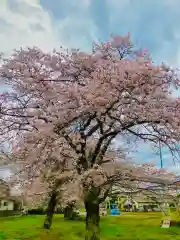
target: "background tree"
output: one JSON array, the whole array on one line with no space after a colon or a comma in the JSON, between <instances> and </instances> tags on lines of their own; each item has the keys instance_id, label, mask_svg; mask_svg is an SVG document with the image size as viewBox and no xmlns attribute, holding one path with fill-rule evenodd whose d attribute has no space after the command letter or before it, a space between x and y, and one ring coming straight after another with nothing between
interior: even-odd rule
<instances>
[{"instance_id":1,"label":"background tree","mask_svg":"<svg viewBox=\"0 0 180 240\"><path fill-rule=\"evenodd\" d=\"M43 141L41 141L42 144L41 149L38 153L38 155L32 154L32 150L38 145L34 138L34 142L28 142L28 149L27 145L24 147L20 145L9 154L4 155L7 159L5 164L10 164L14 166L12 170L12 174L9 183L13 186L18 185L29 204L33 207L39 207L43 202L47 202L48 198L47 211L47 215L44 223L44 227L48 229L51 227L53 215L57 204L62 196L62 187L66 184L71 180L75 173L71 164L68 164L72 161L70 155L65 154L65 147L63 151L57 152L55 150L55 145L46 143L46 148L43 144ZM57 144L57 148L61 147ZM48 139L44 140L44 142Z\"/></svg>"},{"instance_id":2,"label":"background tree","mask_svg":"<svg viewBox=\"0 0 180 240\"><path fill-rule=\"evenodd\" d=\"M99 223L99 205L105 198L112 185L106 183L106 192L99 186L93 184L99 180L91 181L91 187L87 188L89 181L89 175L93 174L97 176L101 175L101 179L107 175L104 169L107 156L114 140L119 136L134 138L140 140L153 142L155 145L159 142L168 147L172 153L179 150L176 143L179 139L179 111L180 106L178 98L172 97L171 87L178 87L179 83L176 72L164 65L158 66L151 61L149 54L145 51L139 51L132 45L129 35L124 37L112 36L112 42L98 44L94 44L92 53L85 53L74 50L58 52L54 50L53 54L47 54L36 48L21 49L15 52L11 58L5 59L0 71L1 79L13 88L11 92L2 94L0 129L1 135L5 140L15 138L17 142L23 139L24 132L28 132L29 138L40 137L41 140L33 153L37 154L42 144L42 138L58 139L73 152L76 169L79 176L83 176L84 202L87 213L87 234L86 239L98 239L97 235ZM107 182L111 182L122 179L122 175L117 176L115 171ZM119 157L108 157L109 164L113 165Z\"/></svg>"}]
</instances>

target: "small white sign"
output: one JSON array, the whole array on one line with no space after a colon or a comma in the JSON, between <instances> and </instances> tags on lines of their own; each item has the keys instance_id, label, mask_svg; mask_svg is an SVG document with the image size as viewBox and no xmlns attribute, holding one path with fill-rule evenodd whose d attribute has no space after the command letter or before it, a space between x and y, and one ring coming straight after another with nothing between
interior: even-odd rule
<instances>
[{"instance_id":1,"label":"small white sign","mask_svg":"<svg viewBox=\"0 0 180 240\"><path fill-rule=\"evenodd\" d=\"M169 228L170 226L170 220L164 220L162 225L161 228Z\"/></svg>"}]
</instances>

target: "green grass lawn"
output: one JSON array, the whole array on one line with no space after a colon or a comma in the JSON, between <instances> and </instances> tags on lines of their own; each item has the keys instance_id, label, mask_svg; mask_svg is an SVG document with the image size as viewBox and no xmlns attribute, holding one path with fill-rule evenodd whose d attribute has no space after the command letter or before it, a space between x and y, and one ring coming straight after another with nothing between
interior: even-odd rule
<instances>
[{"instance_id":1,"label":"green grass lawn","mask_svg":"<svg viewBox=\"0 0 180 240\"><path fill-rule=\"evenodd\" d=\"M180 240L180 228L175 227L171 227L168 229L160 229L160 223L162 218L162 214L152 213L130 213L126 214L126 212L123 216L113 217L101 217L101 239L104 240L158 240ZM32 240L83 240L85 227L83 221L64 221L63 216L61 215L55 215L53 223L51 230L45 230L42 228L44 216L30 216L2 218L0 220L0 240L4 239L11 240L16 239L23 240L27 239Z\"/></svg>"}]
</instances>

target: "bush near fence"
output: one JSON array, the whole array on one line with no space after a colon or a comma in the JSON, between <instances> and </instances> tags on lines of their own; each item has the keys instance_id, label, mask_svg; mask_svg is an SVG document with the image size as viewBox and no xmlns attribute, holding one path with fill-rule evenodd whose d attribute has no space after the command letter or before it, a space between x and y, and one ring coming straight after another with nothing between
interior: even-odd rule
<instances>
[{"instance_id":1,"label":"bush near fence","mask_svg":"<svg viewBox=\"0 0 180 240\"><path fill-rule=\"evenodd\" d=\"M45 215L47 213L47 209L42 208L39 208L35 209L29 209L27 213L29 215ZM60 214L64 213L64 210L61 208L57 208L55 211L56 214Z\"/></svg>"},{"instance_id":2,"label":"bush near fence","mask_svg":"<svg viewBox=\"0 0 180 240\"><path fill-rule=\"evenodd\" d=\"M11 216L22 215L22 211L20 210L1 210L0 213L0 217L6 217ZM47 209L39 208L35 209L29 209L27 212L28 215L45 215L47 213ZM64 213L64 210L61 208L57 208L55 212L56 214L60 214Z\"/></svg>"},{"instance_id":3,"label":"bush near fence","mask_svg":"<svg viewBox=\"0 0 180 240\"><path fill-rule=\"evenodd\" d=\"M21 211L19 210L1 210L0 213L0 217L5 217L12 216L21 215Z\"/></svg>"},{"instance_id":4,"label":"bush near fence","mask_svg":"<svg viewBox=\"0 0 180 240\"><path fill-rule=\"evenodd\" d=\"M36 209L29 209L27 212L28 215L43 215L47 212L42 208L38 208Z\"/></svg>"}]
</instances>

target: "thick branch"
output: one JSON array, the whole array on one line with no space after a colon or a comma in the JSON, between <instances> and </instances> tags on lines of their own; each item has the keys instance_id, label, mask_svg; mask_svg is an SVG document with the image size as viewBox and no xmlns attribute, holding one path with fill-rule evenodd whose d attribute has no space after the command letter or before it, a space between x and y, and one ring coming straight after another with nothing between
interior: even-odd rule
<instances>
[{"instance_id":1,"label":"thick branch","mask_svg":"<svg viewBox=\"0 0 180 240\"><path fill-rule=\"evenodd\" d=\"M109 142L108 140L107 142L104 146L104 148L102 148L102 150L100 158L102 159L104 155L105 154L107 149L113 138L117 137L115 136L120 132L118 131L114 131L107 133L100 137L97 143L94 151L91 158L91 164L92 166L95 162L97 157L101 150L101 147L105 139L106 140L108 138L109 138Z\"/></svg>"},{"instance_id":2,"label":"thick branch","mask_svg":"<svg viewBox=\"0 0 180 240\"><path fill-rule=\"evenodd\" d=\"M109 139L107 139L107 140L104 144L102 148L101 148L97 158L95 159L97 159L96 163L100 165L101 165L103 158L108 148L111 143L111 141L115 138L115 134L114 136L109 137ZM92 163L93 165L93 162Z\"/></svg>"}]
</instances>

